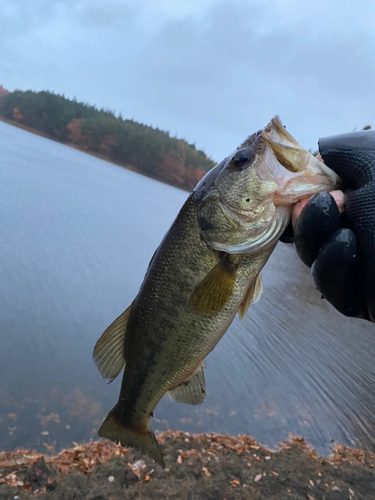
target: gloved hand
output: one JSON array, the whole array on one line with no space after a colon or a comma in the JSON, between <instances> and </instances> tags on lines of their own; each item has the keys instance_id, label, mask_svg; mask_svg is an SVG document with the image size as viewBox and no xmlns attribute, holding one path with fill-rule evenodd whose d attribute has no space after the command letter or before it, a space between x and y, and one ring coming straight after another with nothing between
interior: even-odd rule
<instances>
[{"instance_id":1,"label":"gloved hand","mask_svg":"<svg viewBox=\"0 0 375 500\"><path fill-rule=\"evenodd\" d=\"M361 131L320 139L319 144L319 152L326 165L333 169L343 179L344 205L344 213L340 216L337 202L329 193L321 193L311 198L306 204L297 220L294 231L294 241L297 252L304 263L311 267L312 274L316 287L331 304L344 315L366 319L375 322L375 131Z\"/></svg>"}]
</instances>

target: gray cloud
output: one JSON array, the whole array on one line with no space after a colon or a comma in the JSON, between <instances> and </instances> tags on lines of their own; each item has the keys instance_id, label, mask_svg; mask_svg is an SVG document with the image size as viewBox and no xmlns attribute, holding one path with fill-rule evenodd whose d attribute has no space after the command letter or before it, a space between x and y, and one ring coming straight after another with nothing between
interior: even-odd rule
<instances>
[{"instance_id":1,"label":"gray cloud","mask_svg":"<svg viewBox=\"0 0 375 500\"><path fill-rule=\"evenodd\" d=\"M291 132L306 147L313 147L319 136L341 132L375 122L373 91L375 80L375 7L372 0L362 1L360 9L348 0L326 2L322 0L299 2L295 0L245 1L175 2L164 0L159 2L83 1L48 2L43 0L6 2L0 20L0 79L10 90L17 88L50 89L101 106L121 111L123 115L167 130L196 144L217 160L230 151L248 134L265 125L274 114L279 113Z\"/></svg>"}]
</instances>

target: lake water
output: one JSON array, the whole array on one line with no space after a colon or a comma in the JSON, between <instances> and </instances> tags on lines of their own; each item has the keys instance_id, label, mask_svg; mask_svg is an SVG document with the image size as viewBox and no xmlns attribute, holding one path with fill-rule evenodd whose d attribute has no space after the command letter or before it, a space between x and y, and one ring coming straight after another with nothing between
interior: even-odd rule
<instances>
[{"instance_id":1,"label":"lake water","mask_svg":"<svg viewBox=\"0 0 375 500\"><path fill-rule=\"evenodd\" d=\"M50 452L96 437L101 422L117 400L121 378L107 386L91 360L93 346L104 329L130 304L138 290L152 254L186 198L186 193L71 148L0 122L0 326L1 338L0 361L0 450L27 446ZM260 301L251 307L242 324L236 319L222 340L206 360L206 401L199 407L179 405L165 397L157 407L152 424L153 430L178 429L193 432L248 433L265 444L274 446L292 433L306 437L319 453L327 453L333 440L374 450L375 428L374 406L375 400L375 325L342 317L316 292L308 270L299 261L292 247L280 243L263 272L264 292Z\"/></svg>"}]
</instances>

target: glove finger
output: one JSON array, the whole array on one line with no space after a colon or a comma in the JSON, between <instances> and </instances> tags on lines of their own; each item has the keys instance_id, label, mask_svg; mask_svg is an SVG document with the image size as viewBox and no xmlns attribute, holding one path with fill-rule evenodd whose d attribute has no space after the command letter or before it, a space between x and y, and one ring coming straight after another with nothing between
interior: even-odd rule
<instances>
[{"instance_id":1,"label":"glove finger","mask_svg":"<svg viewBox=\"0 0 375 500\"><path fill-rule=\"evenodd\" d=\"M319 139L319 148L325 163L343 178L345 193L345 225L355 232L357 239L359 260L361 265L367 308L371 320L375 323L375 131L361 131L327 138Z\"/></svg>"},{"instance_id":2,"label":"glove finger","mask_svg":"<svg viewBox=\"0 0 375 500\"><path fill-rule=\"evenodd\" d=\"M297 253L301 259L307 266L311 267L324 243L339 227L340 223L340 213L334 198L327 192L323 192L313 196L306 204L297 220L294 233L294 242Z\"/></svg>"},{"instance_id":3,"label":"glove finger","mask_svg":"<svg viewBox=\"0 0 375 500\"><path fill-rule=\"evenodd\" d=\"M361 187L369 181L374 179L375 151L375 131L358 131L350 133L338 135L319 139L318 143L319 147L319 151L325 163L339 175L344 180L344 189Z\"/></svg>"},{"instance_id":4,"label":"glove finger","mask_svg":"<svg viewBox=\"0 0 375 500\"><path fill-rule=\"evenodd\" d=\"M365 302L363 286L360 275L357 254L357 245L355 233L348 229L338 229L328 240L324 245L318 255L313 265L311 270L314 281L317 288L324 297L340 312L346 316L369 319Z\"/></svg>"}]
</instances>

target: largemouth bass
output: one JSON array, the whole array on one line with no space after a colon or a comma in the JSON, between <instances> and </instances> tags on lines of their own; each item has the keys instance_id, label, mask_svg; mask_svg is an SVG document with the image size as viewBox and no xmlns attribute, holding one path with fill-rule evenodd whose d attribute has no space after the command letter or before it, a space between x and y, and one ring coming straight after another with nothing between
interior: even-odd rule
<instances>
[{"instance_id":1,"label":"largemouth bass","mask_svg":"<svg viewBox=\"0 0 375 500\"><path fill-rule=\"evenodd\" d=\"M339 187L339 179L335 173L300 146L284 128L279 118L275 117L265 128L248 137L234 152L208 172L190 195L152 258L139 292L131 305L106 330L96 344L93 356L99 370L104 377L113 380L125 366L119 399L100 428L99 435L126 446L131 446L147 454L164 467L163 457L149 422L156 405L166 392L177 402L199 405L205 399L204 359L223 336L237 313L243 319L250 304L258 299L262 291L260 273L289 222L293 204L302 198Z\"/></svg>"}]
</instances>

